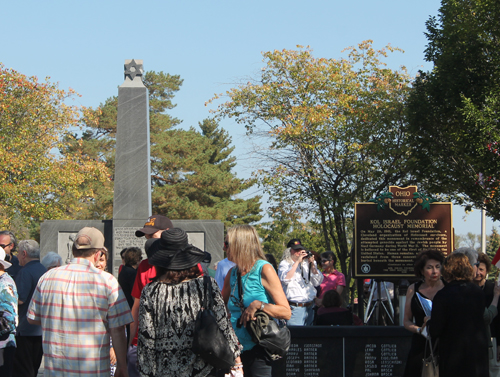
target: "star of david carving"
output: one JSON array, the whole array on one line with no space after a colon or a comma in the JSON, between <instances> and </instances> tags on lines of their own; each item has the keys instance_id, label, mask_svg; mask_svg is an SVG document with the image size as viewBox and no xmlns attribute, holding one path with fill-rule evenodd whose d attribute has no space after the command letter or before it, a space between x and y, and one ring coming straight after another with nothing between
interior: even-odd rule
<instances>
[{"instance_id":1,"label":"star of david carving","mask_svg":"<svg viewBox=\"0 0 500 377\"><path fill-rule=\"evenodd\" d=\"M126 64L125 65L125 76L129 76L132 81L137 76L142 76L143 72L143 65L138 63L133 59L130 63Z\"/></svg>"}]
</instances>

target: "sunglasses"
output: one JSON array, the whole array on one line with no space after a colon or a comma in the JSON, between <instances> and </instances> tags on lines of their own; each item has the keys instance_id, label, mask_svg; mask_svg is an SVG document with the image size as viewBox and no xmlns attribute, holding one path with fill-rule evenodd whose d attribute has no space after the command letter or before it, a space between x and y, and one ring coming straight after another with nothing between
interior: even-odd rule
<instances>
[{"instance_id":1,"label":"sunglasses","mask_svg":"<svg viewBox=\"0 0 500 377\"><path fill-rule=\"evenodd\" d=\"M229 245L228 241L224 241L224 245L226 248L230 246Z\"/></svg>"},{"instance_id":2,"label":"sunglasses","mask_svg":"<svg viewBox=\"0 0 500 377\"><path fill-rule=\"evenodd\" d=\"M9 246L12 245L12 242L7 244L3 245L5 244L0 244L0 247L4 248L4 249Z\"/></svg>"}]
</instances>

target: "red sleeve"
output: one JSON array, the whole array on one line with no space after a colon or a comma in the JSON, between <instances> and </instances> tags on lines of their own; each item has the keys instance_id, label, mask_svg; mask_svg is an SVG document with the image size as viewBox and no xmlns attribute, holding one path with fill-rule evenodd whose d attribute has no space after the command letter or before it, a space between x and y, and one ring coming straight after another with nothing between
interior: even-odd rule
<instances>
[{"instance_id":1,"label":"red sleeve","mask_svg":"<svg viewBox=\"0 0 500 377\"><path fill-rule=\"evenodd\" d=\"M147 260L143 260L139 265L137 271L136 277L131 294L131 296L135 298L140 299L141 293L145 285L149 283L151 278L155 276L155 272L154 267L149 264Z\"/></svg>"}]
</instances>

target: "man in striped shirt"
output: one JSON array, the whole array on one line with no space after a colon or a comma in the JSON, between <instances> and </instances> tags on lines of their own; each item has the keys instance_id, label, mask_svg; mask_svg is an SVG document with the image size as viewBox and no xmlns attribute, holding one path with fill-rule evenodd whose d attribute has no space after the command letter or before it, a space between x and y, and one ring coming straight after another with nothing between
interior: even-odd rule
<instances>
[{"instance_id":1,"label":"man in striped shirt","mask_svg":"<svg viewBox=\"0 0 500 377\"><path fill-rule=\"evenodd\" d=\"M110 274L96 268L95 265L104 246L104 236L97 228L84 227L77 235L72 249L74 258L68 265L52 269L41 277L33 295L28 312L28 321L33 324L41 324L43 343L45 376L110 376L110 333L112 338L117 361L116 377L127 377L125 325L133 321L127 301L116 279Z\"/></svg>"}]
</instances>

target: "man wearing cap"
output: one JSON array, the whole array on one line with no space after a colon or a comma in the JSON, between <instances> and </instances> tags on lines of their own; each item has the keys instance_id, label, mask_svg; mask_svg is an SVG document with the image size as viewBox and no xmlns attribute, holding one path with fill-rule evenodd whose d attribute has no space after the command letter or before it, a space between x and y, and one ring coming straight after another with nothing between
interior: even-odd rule
<instances>
[{"instance_id":1,"label":"man wearing cap","mask_svg":"<svg viewBox=\"0 0 500 377\"><path fill-rule=\"evenodd\" d=\"M116 357L116 377L127 377L125 325L132 322L132 318L127 301L115 277L108 273L95 267L101 252L105 248L103 235L97 228L85 227L76 235L72 250L74 258L67 265L50 270L41 277L34 292L28 311L28 322L42 326L45 376L110 376L110 333L112 338Z\"/></svg>"},{"instance_id":2,"label":"man wearing cap","mask_svg":"<svg viewBox=\"0 0 500 377\"><path fill-rule=\"evenodd\" d=\"M317 292L315 288L321 284L323 280L323 275L318 269L313 256L308 257L308 253L299 239L291 239L288 244L278 268L278 274L292 311L291 319L286 323L291 326L300 326L304 325L308 326L312 325L314 318L314 300Z\"/></svg>"},{"instance_id":3,"label":"man wearing cap","mask_svg":"<svg viewBox=\"0 0 500 377\"><path fill-rule=\"evenodd\" d=\"M19 263L22 268L17 274L15 280L18 292L18 301L19 323L16 332L16 338L17 348L14 361L13 375L18 376L36 376L41 363L43 354L42 343L42 329L40 325L33 325L28 322L27 314L29 305L34 291L40 278L47 270L40 262L40 248L38 243L34 240L21 240L18 246L18 255Z\"/></svg>"},{"instance_id":4,"label":"man wearing cap","mask_svg":"<svg viewBox=\"0 0 500 377\"><path fill-rule=\"evenodd\" d=\"M132 314L134 321L130 326L130 330L131 334L129 347L127 353L129 377L140 376L136 366L137 356L137 335L140 298L143 288L150 282L152 278L156 277L156 272L155 267L149 264L148 259L144 259L138 266L135 280L131 295L134 299L134 303L132 309ZM135 232L136 237L144 237L147 239L159 239L163 231L174 227L170 219L162 215L152 215L146 222L143 228L140 229ZM149 259L152 255L146 250Z\"/></svg>"}]
</instances>

